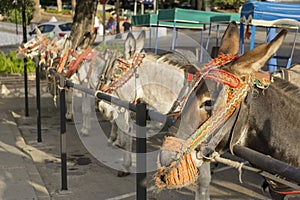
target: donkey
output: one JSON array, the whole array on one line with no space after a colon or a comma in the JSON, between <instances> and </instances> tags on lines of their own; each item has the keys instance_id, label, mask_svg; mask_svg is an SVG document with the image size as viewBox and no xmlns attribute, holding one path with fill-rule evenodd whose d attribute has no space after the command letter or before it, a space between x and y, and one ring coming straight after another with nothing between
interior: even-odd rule
<instances>
[{"instance_id":1,"label":"donkey","mask_svg":"<svg viewBox=\"0 0 300 200\"><path fill-rule=\"evenodd\" d=\"M32 39L25 43L19 46L17 53L17 58L20 59L26 57L30 59L39 56L40 59L38 63L40 67L42 72L46 74L48 82L48 89L50 93L54 96L54 101L56 100L57 92L58 91L56 85L53 81L53 77L48 70L52 68L56 68L59 63L62 56L67 51L70 44L69 40L66 36L59 40L55 37L52 41L43 34L41 32L36 26L35 28L37 33ZM72 115L70 109L67 109L66 118L70 120ZM70 103L70 95L67 95L67 102ZM71 108L68 105L67 108Z\"/></svg>"},{"instance_id":2,"label":"donkey","mask_svg":"<svg viewBox=\"0 0 300 200\"><path fill-rule=\"evenodd\" d=\"M179 110L183 100L190 88L190 83L187 79L188 73L194 74L199 69L194 65L179 52L170 52L160 55L155 55L152 53L147 53L143 51L145 39L145 33L143 30L136 40L132 34L128 32L124 47L124 57L116 60L115 63L107 73L105 84L99 85L99 89L126 101L133 102L140 101L145 102L147 106L165 114ZM108 118L114 121L113 126L114 131L117 125L118 131L116 136L116 131L112 132L109 142L113 142L113 145L121 147L128 151L131 151L132 143L131 135L134 130L133 124L127 109L116 108L103 101L99 102L99 110ZM124 156L124 168L125 174L128 174L131 163L131 155L127 152Z\"/></svg>"},{"instance_id":3,"label":"donkey","mask_svg":"<svg viewBox=\"0 0 300 200\"><path fill-rule=\"evenodd\" d=\"M209 162L214 152L222 153L229 150L233 154L234 145L238 144L250 148L299 168L300 166L300 152L298 144L300 137L298 133L300 126L298 122L300 115L300 89L291 83L279 78L263 75L259 71L268 61L281 45L288 32L283 29L273 40L257 47L241 56L231 60L230 62L218 63L215 59L212 63L202 74L194 90L194 94L189 97L185 107L184 107L180 124L176 137L181 139L175 139L180 141L176 150L168 149L167 140L165 142L159 156L158 162L161 167L157 174L157 178L158 184L168 187L168 172L172 170L179 171L175 168L180 165L182 160L191 152L196 151L196 156L192 157L196 164L200 165L204 162ZM234 55L238 53L235 45L233 49L229 44L238 44L238 29L236 23L231 23L228 27L224 34L221 45L221 53ZM212 105L211 112L206 118L201 115L201 111L205 105ZM272 191L280 185L271 181L270 191ZM276 196L271 192L272 197L276 199L283 199L283 195ZM201 199L209 199L209 195L205 195L198 198Z\"/></svg>"},{"instance_id":4,"label":"donkey","mask_svg":"<svg viewBox=\"0 0 300 200\"><path fill-rule=\"evenodd\" d=\"M96 88L100 81L104 72L105 68L113 63L110 62L121 55L115 50L106 50L101 52L90 48L81 51L78 47L76 51L71 49L71 43L70 38L65 37L58 41L56 37L51 41L36 27L37 35L26 43L21 45L18 50L17 55L18 58L27 57L31 59L37 56L40 56L39 66L43 66L43 70L55 69L60 74L64 77L66 77L78 84L84 84L86 87L96 89ZM80 131L83 135L88 134L90 127L89 115L91 111L88 101L91 101L89 97L85 97L83 101L82 111L83 115L83 125ZM66 88L66 99L67 111L65 116L67 120L71 120L73 116L72 111L72 96L73 90L70 88ZM52 75L48 71L48 86L49 92L53 95L55 101L58 91L56 77ZM87 41L90 38L86 37ZM85 41L80 42L84 43Z\"/></svg>"}]
</instances>

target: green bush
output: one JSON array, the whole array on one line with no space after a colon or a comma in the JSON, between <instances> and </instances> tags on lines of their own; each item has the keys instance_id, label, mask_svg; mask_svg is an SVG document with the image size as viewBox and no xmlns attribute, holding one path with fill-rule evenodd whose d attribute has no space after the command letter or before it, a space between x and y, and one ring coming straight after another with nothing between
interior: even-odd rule
<instances>
[{"instance_id":1,"label":"green bush","mask_svg":"<svg viewBox=\"0 0 300 200\"><path fill-rule=\"evenodd\" d=\"M245 1L246 0L214 0L214 4L222 9L233 9L238 10L240 6L242 6Z\"/></svg>"},{"instance_id":2,"label":"green bush","mask_svg":"<svg viewBox=\"0 0 300 200\"><path fill-rule=\"evenodd\" d=\"M71 14L71 10L67 9L63 9L63 10L59 12L57 9L47 9L46 12L54 14L62 14L66 15Z\"/></svg>"},{"instance_id":3,"label":"green bush","mask_svg":"<svg viewBox=\"0 0 300 200\"><path fill-rule=\"evenodd\" d=\"M24 63L23 59L17 59L16 57L16 53L15 51L11 51L8 55L4 54L4 52L1 52L0 55L0 72L1 74L20 73L24 73ZM31 60L27 59L27 71L30 72L35 72L35 63Z\"/></svg>"},{"instance_id":4,"label":"green bush","mask_svg":"<svg viewBox=\"0 0 300 200\"><path fill-rule=\"evenodd\" d=\"M4 21L9 22L20 24L22 24L22 5L20 1L16 1L20 3L15 4L10 1L4 0L0 0L0 12L4 17ZM26 11L25 9L26 22L27 26L29 24L33 17L34 8L34 4L32 0L25 0L25 5Z\"/></svg>"}]
</instances>

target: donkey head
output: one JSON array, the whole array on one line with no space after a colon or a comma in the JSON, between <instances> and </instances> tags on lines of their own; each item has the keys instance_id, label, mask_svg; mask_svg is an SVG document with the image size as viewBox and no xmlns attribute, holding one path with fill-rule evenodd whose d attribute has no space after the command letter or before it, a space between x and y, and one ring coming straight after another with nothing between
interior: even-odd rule
<instances>
[{"instance_id":1,"label":"donkey head","mask_svg":"<svg viewBox=\"0 0 300 200\"><path fill-rule=\"evenodd\" d=\"M128 33L125 43L124 52L124 58L127 60L131 59L134 54L141 52L144 47L145 35L145 31L142 31L136 40L131 32Z\"/></svg>"},{"instance_id":2,"label":"donkey head","mask_svg":"<svg viewBox=\"0 0 300 200\"><path fill-rule=\"evenodd\" d=\"M208 120L213 113L223 106L227 99L226 92L231 88L227 85L224 85L209 79L205 79L202 78L198 84L194 89L194 94L190 95L182 112L182 119L176 136L184 141L182 148L189 137L197 130L198 131L202 124ZM224 63L220 66L212 66L223 70L228 74L232 74L242 80L246 76L261 69L279 48L288 32L286 30L282 30L272 41L261 45L228 63ZM221 151L228 147L228 142L224 143L220 143L221 140L229 140L229 134L224 135L223 133L221 138L214 138L215 134L220 132L229 133L235 120L233 113L222 125L222 127L217 129L213 132L212 137L209 137L193 149L192 153L194 161L196 160L196 164L202 163L212 150L216 149ZM232 21L229 25L222 39L220 50L220 54L227 54L236 55L239 48L238 29L236 23ZM164 147L160 154L158 162L162 166L171 166L175 163L181 162L183 152L177 151L169 150ZM165 175L160 177L164 183ZM215 146L212 146L212 141ZM221 147L220 145L225 145Z\"/></svg>"},{"instance_id":3,"label":"donkey head","mask_svg":"<svg viewBox=\"0 0 300 200\"><path fill-rule=\"evenodd\" d=\"M17 54L17 58L20 59L26 57L30 58L31 59L36 56L39 55L40 48L41 44L44 40L45 43L45 39L48 40L45 35L42 34L40 30L39 30L37 26L35 28L36 34L34 37L25 43L22 44L18 49Z\"/></svg>"}]
</instances>

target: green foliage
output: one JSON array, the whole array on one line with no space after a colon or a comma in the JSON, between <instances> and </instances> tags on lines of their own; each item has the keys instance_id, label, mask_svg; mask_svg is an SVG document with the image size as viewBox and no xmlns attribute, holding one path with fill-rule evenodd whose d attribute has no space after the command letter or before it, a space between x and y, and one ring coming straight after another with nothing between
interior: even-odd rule
<instances>
[{"instance_id":1,"label":"green foliage","mask_svg":"<svg viewBox=\"0 0 300 200\"><path fill-rule=\"evenodd\" d=\"M96 50L101 51L103 51L107 49L113 50L117 50L119 52L123 54L124 52L124 47L121 46L117 44L111 43L113 44L104 43L100 43L97 47L96 45Z\"/></svg>"},{"instance_id":2,"label":"green foliage","mask_svg":"<svg viewBox=\"0 0 300 200\"><path fill-rule=\"evenodd\" d=\"M60 13L57 9L47 9L46 12L56 14L62 14L66 15L71 14L71 10L67 9L63 9Z\"/></svg>"},{"instance_id":3,"label":"green foliage","mask_svg":"<svg viewBox=\"0 0 300 200\"><path fill-rule=\"evenodd\" d=\"M0 73L2 74L19 73L23 73L24 71L24 63L23 59L17 59L16 57L16 53L15 51L11 51L9 54L5 55L4 52L1 52L0 55ZM35 63L31 60L28 59L27 62L27 71L30 72L35 72Z\"/></svg>"},{"instance_id":4,"label":"green foliage","mask_svg":"<svg viewBox=\"0 0 300 200\"><path fill-rule=\"evenodd\" d=\"M5 21L10 22L21 24L22 22L22 7L21 0L17 0L16 2L18 3L12 3L13 1L4 0L0 0L0 14L1 14L5 17ZM25 9L26 20L26 24L29 24L33 17L34 8L34 4L32 0L25 0L25 5L26 11Z\"/></svg>"},{"instance_id":5,"label":"green foliage","mask_svg":"<svg viewBox=\"0 0 300 200\"><path fill-rule=\"evenodd\" d=\"M223 9L237 9L246 1L244 0L214 0L214 4L219 7Z\"/></svg>"}]
</instances>

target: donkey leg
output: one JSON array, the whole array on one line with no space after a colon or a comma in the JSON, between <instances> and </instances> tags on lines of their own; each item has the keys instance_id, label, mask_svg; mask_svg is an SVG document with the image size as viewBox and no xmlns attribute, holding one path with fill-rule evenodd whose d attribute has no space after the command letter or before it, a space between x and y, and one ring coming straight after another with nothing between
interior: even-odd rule
<instances>
[{"instance_id":1,"label":"donkey leg","mask_svg":"<svg viewBox=\"0 0 300 200\"><path fill-rule=\"evenodd\" d=\"M196 189L196 191L195 200L209 200L210 198L209 186L211 181L211 175L210 164L209 162L205 162L198 168L199 170L199 174L198 183Z\"/></svg>"},{"instance_id":2,"label":"donkey leg","mask_svg":"<svg viewBox=\"0 0 300 200\"><path fill-rule=\"evenodd\" d=\"M65 95L66 93L66 114L65 116L68 121L71 121L72 119L72 93L73 91L70 87L68 90L67 88Z\"/></svg>"},{"instance_id":3,"label":"donkey leg","mask_svg":"<svg viewBox=\"0 0 300 200\"><path fill-rule=\"evenodd\" d=\"M81 132L82 135L88 135L91 128L91 123L90 118L92 109L91 111L91 100L92 100L90 96L88 95L89 96L84 96L82 102L82 106L83 122Z\"/></svg>"},{"instance_id":4,"label":"donkey leg","mask_svg":"<svg viewBox=\"0 0 300 200\"><path fill-rule=\"evenodd\" d=\"M124 132L120 130L119 129L120 133L118 135L120 139L120 143L122 144L122 148L126 151L123 152L123 169L122 171L118 171L118 175L119 177L123 177L129 175L130 173L130 168L132 164L131 152L132 150L132 138L129 134Z\"/></svg>"},{"instance_id":5,"label":"donkey leg","mask_svg":"<svg viewBox=\"0 0 300 200\"><path fill-rule=\"evenodd\" d=\"M111 144L117 139L117 134L118 128L116 123L113 119L111 122L111 131L108 139L108 143Z\"/></svg>"}]
</instances>

